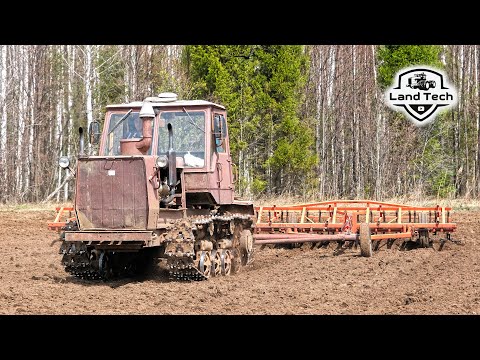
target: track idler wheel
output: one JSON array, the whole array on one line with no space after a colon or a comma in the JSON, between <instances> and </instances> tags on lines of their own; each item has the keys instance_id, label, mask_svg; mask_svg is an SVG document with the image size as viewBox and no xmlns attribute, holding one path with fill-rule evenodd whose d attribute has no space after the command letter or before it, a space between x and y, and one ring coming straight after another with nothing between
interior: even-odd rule
<instances>
[{"instance_id":1,"label":"track idler wheel","mask_svg":"<svg viewBox=\"0 0 480 360\"><path fill-rule=\"evenodd\" d=\"M102 251L99 256L98 259L98 264L99 272L102 278L106 280L110 279L112 276L112 270L109 257L105 251Z\"/></svg>"},{"instance_id":2,"label":"track idler wheel","mask_svg":"<svg viewBox=\"0 0 480 360\"><path fill-rule=\"evenodd\" d=\"M253 247L254 241L253 236L250 230L244 230L241 232L240 239L240 250L241 264L244 266L248 264L252 260L253 256L254 246Z\"/></svg>"},{"instance_id":3,"label":"track idler wheel","mask_svg":"<svg viewBox=\"0 0 480 360\"><path fill-rule=\"evenodd\" d=\"M371 231L368 223L364 223L360 224L360 244L361 256L366 257L371 257L373 252L372 249Z\"/></svg>"}]
</instances>

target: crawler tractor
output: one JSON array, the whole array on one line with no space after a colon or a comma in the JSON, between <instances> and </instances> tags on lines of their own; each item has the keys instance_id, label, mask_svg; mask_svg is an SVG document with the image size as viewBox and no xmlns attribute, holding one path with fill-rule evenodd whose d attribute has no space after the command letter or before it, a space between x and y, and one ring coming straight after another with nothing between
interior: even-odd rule
<instances>
[{"instance_id":1,"label":"crawler tractor","mask_svg":"<svg viewBox=\"0 0 480 360\"><path fill-rule=\"evenodd\" d=\"M367 257L384 245L389 248L398 241L401 248L433 247L434 242L440 243L439 250L449 240L457 225L451 221L451 209L447 207L418 207L365 200L342 200L286 206L270 206L254 207L252 203L234 198L234 174L227 127L227 114L224 106L201 100L178 100L174 93L163 93L156 97L148 97L144 101L107 106L102 133L98 122L92 122L87 130L90 143L99 145L99 156L84 155L83 132L80 128L80 150L74 169L67 157L60 157L59 166L70 169L75 177L75 194L74 207L58 207L56 219L47 225L60 233L62 262L67 272L83 279L106 279L143 272L158 260L162 262L171 279L186 280L204 280L212 277L232 274L251 262L255 248L266 245L295 246L304 243L320 246L337 243L337 254L346 248L359 247L361 255Z\"/></svg>"},{"instance_id":2,"label":"crawler tractor","mask_svg":"<svg viewBox=\"0 0 480 360\"><path fill-rule=\"evenodd\" d=\"M174 93L164 93L140 102L107 106L102 134L98 122L91 122L88 133L91 144L99 144L99 156L84 155L83 139L80 135L80 150L75 168L70 170L75 173L75 200L73 209L60 208L56 221L48 225L61 231L61 246L62 262L67 272L81 278L92 279L104 279L141 272L156 259L164 259L171 278L186 280L201 280L213 276L230 275L251 261L253 250L252 226L254 211L252 203L234 199L234 182L225 108L215 103L199 100L178 100ZM64 223L60 219L64 210L74 211L74 216ZM70 169L70 159L61 156L59 166ZM141 119L141 137L131 137Z\"/></svg>"}]
</instances>

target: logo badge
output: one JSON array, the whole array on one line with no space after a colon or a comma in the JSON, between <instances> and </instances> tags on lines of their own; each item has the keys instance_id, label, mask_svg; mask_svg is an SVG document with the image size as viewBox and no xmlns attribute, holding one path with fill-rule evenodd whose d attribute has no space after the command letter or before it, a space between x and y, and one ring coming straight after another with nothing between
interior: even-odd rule
<instances>
[{"instance_id":1,"label":"logo badge","mask_svg":"<svg viewBox=\"0 0 480 360\"><path fill-rule=\"evenodd\" d=\"M454 106L457 102L457 93L454 87L450 85L445 74L439 70L424 66L412 67L399 71L394 78L395 82L393 86L388 89L385 94L385 98L388 105L394 110L403 112L416 126L423 126L433 121L440 110L444 110Z\"/></svg>"}]
</instances>

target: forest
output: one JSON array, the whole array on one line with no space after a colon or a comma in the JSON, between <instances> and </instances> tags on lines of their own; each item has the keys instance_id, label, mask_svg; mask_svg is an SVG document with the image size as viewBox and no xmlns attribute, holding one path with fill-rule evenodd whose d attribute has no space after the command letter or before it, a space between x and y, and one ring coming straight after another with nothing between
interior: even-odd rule
<instances>
[{"instance_id":1,"label":"forest","mask_svg":"<svg viewBox=\"0 0 480 360\"><path fill-rule=\"evenodd\" d=\"M57 189L53 200L70 201L75 193L68 173L58 166L58 156L68 155L74 162L78 152L78 127L86 128L94 119L103 124L106 105L140 100L163 92L176 92L180 99L203 99L226 105L233 161L240 169L236 192L248 200L263 196L301 196L323 200L336 198L386 200L398 197L450 199L479 197L480 187L480 46L476 45L354 45L0 45L0 204L42 202ZM391 109L385 104L384 95L398 70L412 65L428 65L442 70L458 92L458 105L438 114L434 121L425 126L416 126L401 113ZM87 144L87 153L94 156L98 149Z\"/></svg>"}]
</instances>

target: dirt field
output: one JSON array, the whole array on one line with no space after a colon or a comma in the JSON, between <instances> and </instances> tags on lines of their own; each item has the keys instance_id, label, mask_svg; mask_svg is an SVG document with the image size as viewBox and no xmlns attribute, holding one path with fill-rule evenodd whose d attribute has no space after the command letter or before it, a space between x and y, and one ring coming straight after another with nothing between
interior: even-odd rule
<instances>
[{"instance_id":1,"label":"dirt field","mask_svg":"<svg viewBox=\"0 0 480 360\"><path fill-rule=\"evenodd\" d=\"M459 227L453 238L464 241L463 245L450 244L442 251L423 249L404 251L381 249L370 258L361 258L358 251L350 250L336 257L330 249L257 249L254 262L231 277L220 277L201 282L182 283L170 281L159 267L146 277L119 280L109 283L78 280L65 273L60 263L61 257L58 253L59 243L51 244L57 235L46 227L46 223L54 218L54 211L0 211L0 314L133 314L140 315L163 314L207 314L214 315L237 314L474 314L480 314L480 246L479 235L480 212L464 211L454 213L453 218Z\"/></svg>"}]
</instances>

